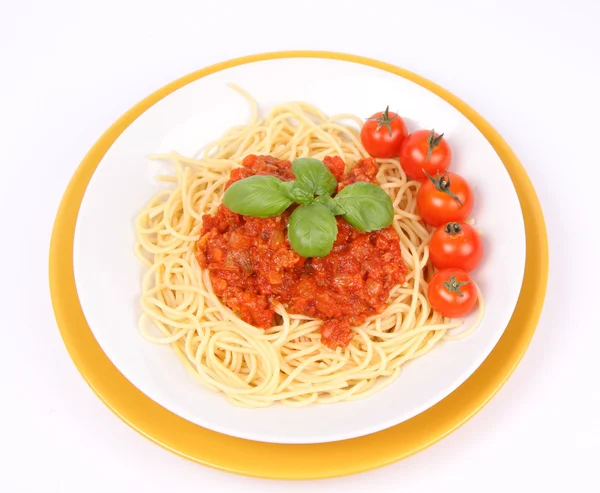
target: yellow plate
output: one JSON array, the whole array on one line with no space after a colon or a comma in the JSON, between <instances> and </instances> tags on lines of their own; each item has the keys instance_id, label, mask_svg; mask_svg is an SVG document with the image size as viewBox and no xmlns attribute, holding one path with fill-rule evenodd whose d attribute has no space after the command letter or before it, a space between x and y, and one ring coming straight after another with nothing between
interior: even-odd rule
<instances>
[{"instance_id":1,"label":"yellow plate","mask_svg":"<svg viewBox=\"0 0 600 493\"><path fill-rule=\"evenodd\" d=\"M230 60L192 73L165 86L136 105L115 122L95 144L85 157L73 177L64 195L56 218L51 241L49 268L51 297L58 326L66 346L76 366L92 389L113 412L135 430L168 450L196 462L226 471L258 477L282 479L304 479L334 477L373 469L410 456L443 438L468 420L490 400L509 377L521 359L535 330L544 300L548 270L548 246L543 214L533 187L518 159L503 139L484 119L465 103L439 86L409 71L375 60L351 55L328 52L295 51L262 54ZM428 410L409 420L386 430L366 436L339 442L304 445L271 444L240 439L214 432L191 423L163 408L133 386L116 368L102 351L85 320L75 286L72 255L75 225L80 205L90 179L105 153L126 128L145 111L167 95L200 78L237 65L272 59L300 57L323 58L358 63L384 70L415 82L441 97L456 108L475 125L488 140L502 160L512 180L520 200L526 231L526 263L523 284L514 313L502 337L490 355L471 377L450 395Z\"/></svg>"}]
</instances>

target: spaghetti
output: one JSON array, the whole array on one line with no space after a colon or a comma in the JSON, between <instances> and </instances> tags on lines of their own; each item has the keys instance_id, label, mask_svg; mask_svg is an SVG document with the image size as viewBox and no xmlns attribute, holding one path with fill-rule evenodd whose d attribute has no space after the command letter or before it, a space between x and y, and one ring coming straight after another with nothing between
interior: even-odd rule
<instances>
[{"instance_id":1,"label":"spaghetti","mask_svg":"<svg viewBox=\"0 0 600 493\"><path fill-rule=\"evenodd\" d=\"M347 347L331 349L322 344L318 329L322 322L302 315L288 313L281 304L274 307L282 323L266 330L245 323L220 301L213 291L208 271L202 271L195 256L203 214L213 214L220 204L229 173L249 154L274 156L285 161L307 156L322 159L335 154L349 164L368 156L360 142L358 129L362 123L358 117L346 114L329 117L313 106L305 103L289 103L273 107L265 119L260 118L256 102L242 90L236 88L249 102L253 111L249 125L233 127L218 140L208 145L196 160L173 153L152 158L171 161L176 176L159 176L160 180L172 183L174 187L162 190L146 205L136 220L136 255L147 269L142 282L140 329L145 338L154 343L170 344L187 367L207 388L224 393L234 404L249 407L264 407L276 402L294 406L365 398L390 383L400 372L403 364L428 352L442 340L464 337L475 328L483 313L483 303L479 295L479 314L472 328L456 335L448 332L462 324L443 317L432 309L427 300L427 285L435 271L428 261L428 242L432 233L416 212L416 195L420 184L408 179L396 159L378 159L377 181L392 199L394 210L393 226L400 239L402 258L408 270L404 284L393 287L387 305L381 314L369 317L360 327L353 328L355 336Z\"/></svg>"}]
</instances>

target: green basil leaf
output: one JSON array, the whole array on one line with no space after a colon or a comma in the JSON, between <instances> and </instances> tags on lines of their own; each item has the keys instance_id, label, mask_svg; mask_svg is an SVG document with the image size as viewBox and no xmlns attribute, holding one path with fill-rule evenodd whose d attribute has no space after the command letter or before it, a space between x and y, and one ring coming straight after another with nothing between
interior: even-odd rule
<instances>
[{"instance_id":1,"label":"green basil leaf","mask_svg":"<svg viewBox=\"0 0 600 493\"><path fill-rule=\"evenodd\" d=\"M368 232L381 229L391 225L394 217L393 206L392 200L381 187L375 184L366 182L358 182L348 186L343 189L336 195L335 200L345 209L344 219L358 230Z\"/></svg>"},{"instance_id":2,"label":"green basil leaf","mask_svg":"<svg viewBox=\"0 0 600 493\"><path fill-rule=\"evenodd\" d=\"M294 181L290 182L281 182L281 189L291 198L296 202L305 205L310 204L314 199L314 194L308 185L302 182L298 181Z\"/></svg>"},{"instance_id":3,"label":"green basil leaf","mask_svg":"<svg viewBox=\"0 0 600 493\"><path fill-rule=\"evenodd\" d=\"M337 188L337 182L334 176L324 163L314 158L298 158L293 161L292 166L292 170L297 180L306 184L315 195L320 195L331 194L335 192Z\"/></svg>"},{"instance_id":4,"label":"green basil leaf","mask_svg":"<svg viewBox=\"0 0 600 493\"><path fill-rule=\"evenodd\" d=\"M322 195L314 199L315 202L325 205L334 215L341 215L345 214L345 210L341 204L341 203L337 202L329 195Z\"/></svg>"},{"instance_id":5,"label":"green basil leaf","mask_svg":"<svg viewBox=\"0 0 600 493\"><path fill-rule=\"evenodd\" d=\"M248 216L265 218L279 215L291 205L293 201L281 187L282 181L275 177L271 176L252 176L233 183L225 192L223 199L223 204L231 210L236 213Z\"/></svg>"},{"instance_id":6,"label":"green basil leaf","mask_svg":"<svg viewBox=\"0 0 600 493\"><path fill-rule=\"evenodd\" d=\"M322 257L327 255L331 250L337 236L338 229L335 217L327 207L319 203L314 202L308 205L299 207L291 214L288 226L288 238L292 247L296 253L304 257Z\"/></svg>"}]
</instances>

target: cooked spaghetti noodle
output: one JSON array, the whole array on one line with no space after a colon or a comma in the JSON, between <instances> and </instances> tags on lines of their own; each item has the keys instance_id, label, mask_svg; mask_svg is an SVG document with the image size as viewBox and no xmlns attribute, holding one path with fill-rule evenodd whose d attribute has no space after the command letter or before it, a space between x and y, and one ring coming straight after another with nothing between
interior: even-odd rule
<instances>
[{"instance_id":1,"label":"cooked spaghetti noodle","mask_svg":"<svg viewBox=\"0 0 600 493\"><path fill-rule=\"evenodd\" d=\"M175 154L152 156L172 163L176 176L160 176L161 180L173 183L174 188L161 190L141 212L136 221L136 255L147 269L142 285L140 329L145 338L154 343L170 344L191 372L208 388L222 392L235 404L250 407L263 407L278 401L293 406L364 398L390 383L400 372L403 364L428 352L442 340L465 336L476 326L484 310L480 295L478 321L467 331L457 334L448 333L462 323L444 318L432 309L427 299L427 285L435 271L428 261L428 242L432 232L416 213L416 195L420 184L408 179L396 159L378 159L378 183L392 198L394 209L393 226L400 239L402 258L408 270L404 284L393 287L385 310L353 329L356 334L347 347L330 349L321 343L318 329L322 322L302 315L288 313L282 305L275 306L282 324L265 330L245 323L217 298L212 289L208 271L202 271L196 260L195 253L204 214L214 213L220 204L229 174L247 154L270 155L286 161L305 156L320 159L330 155L340 156L349 165L367 156L360 142L358 130L363 121L348 113L328 117L315 107L304 103L291 103L274 106L265 119L260 118L257 104L242 90L234 88L250 101L253 117L248 125L233 127L218 140L208 145L196 160Z\"/></svg>"}]
</instances>

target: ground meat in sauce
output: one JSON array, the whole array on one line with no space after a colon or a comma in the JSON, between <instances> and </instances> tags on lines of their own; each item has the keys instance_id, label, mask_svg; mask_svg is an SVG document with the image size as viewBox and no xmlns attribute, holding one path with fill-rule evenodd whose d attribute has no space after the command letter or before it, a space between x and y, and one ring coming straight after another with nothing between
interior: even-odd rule
<instances>
[{"instance_id":1,"label":"ground meat in sauce","mask_svg":"<svg viewBox=\"0 0 600 493\"><path fill-rule=\"evenodd\" d=\"M370 233L359 232L338 216L338 235L332 250L326 257L305 259L294 252L287 239L286 229L291 209L276 217L264 219L238 215L221 205L214 216L204 214L201 234L196 255L201 267L208 269L214 291L221 300L243 320L257 327L268 328L277 323L273 302L282 303L290 313L302 314L323 320L320 330L323 343L330 347L347 346L355 333L350 329L364 322L368 317L384 310L391 288L403 282L407 270L401 258L399 238L392 227ZM254 175L273 175L287 182L294 179L290 162L267 156L250 155L243 160L243 167L234 169L226 187L238 180ZM361 160L346 174L345 163L338 157L328 157L323 160L339 181L338 190L357 181L373 181L377 172L376 162L370 158Z\"/></svg>"}]
</instances>

